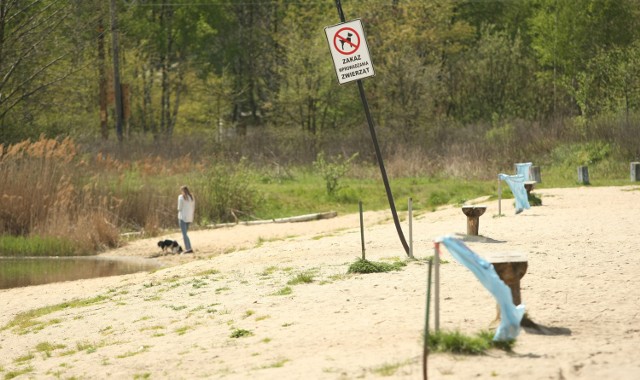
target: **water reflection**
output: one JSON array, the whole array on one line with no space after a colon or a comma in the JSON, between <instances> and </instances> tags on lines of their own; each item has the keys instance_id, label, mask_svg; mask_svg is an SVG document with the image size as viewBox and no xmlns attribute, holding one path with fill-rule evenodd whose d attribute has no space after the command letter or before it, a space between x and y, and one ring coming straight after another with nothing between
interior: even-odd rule
<instances>
[{"instance_id":1,"label":"water reflection","mask_svg":"<svg viewBox=\"0 0 640 380\"><path fill-rule=\"evenodd\" d=\"M97 257L50 257L24 258L0 257L0 289L4 289L57 282L127 274L159 268L160 264L154 261L141 259Z\"/></svg>"}]
</instances>

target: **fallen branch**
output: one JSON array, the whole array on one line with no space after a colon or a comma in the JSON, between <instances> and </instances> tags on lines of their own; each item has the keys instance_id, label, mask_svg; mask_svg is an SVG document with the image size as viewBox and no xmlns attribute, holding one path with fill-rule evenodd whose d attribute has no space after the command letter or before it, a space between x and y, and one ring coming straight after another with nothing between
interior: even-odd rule
<instances>
[{"instance_id":1,"label":"fallen branch","mask_svg":"<svg viewBox=\"0 0 640 380\"><path fill-rule=\"evenodd\" d=\"M302 222L332 218L337 216L337 212L333 211L329 211L331 212L318 213L282 218L267 220L242 221L238 221L234 223L227 223L207 225L206 228L212 228L231 227L237 225L256 225L272 223L291 223Z\"/></svg>"}]
</instances>

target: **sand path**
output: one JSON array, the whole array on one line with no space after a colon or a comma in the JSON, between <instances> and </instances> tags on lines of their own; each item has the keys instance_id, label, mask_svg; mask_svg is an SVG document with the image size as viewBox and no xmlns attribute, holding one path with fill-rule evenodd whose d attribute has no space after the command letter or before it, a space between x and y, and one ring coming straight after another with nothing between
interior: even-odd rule
<instances>
[{"instance_id":1,"label":"sand path","mask_svg":"<svg viewBox=\"0 0 640 380\"><path fill-rule=\"evenodd\" d=\"M273 224L194 231L190 235L197 254L164 258L167 267L153 272L5 290L0 290L0 326L5 326L20 313L77 299L92 301L87 305L69 307L29 319L32 324L0 330L0 376L26 371L20 378L116 378L186 379L201 378L247 379L420 379L427 268L423 260L410 262L402 271L381 274L347 275L347 267L361 255L358 215L344 215L332 219L290 224ZM529 269L522 282L522 298L533 321L557 331L557 336L522 331L511 354L494 350L483 356L436 354L429 356L429 376L433 379L640 379L640 244L638 222L640 211L640 186L535 190L544 203L515 216L512 201L502 201L503 217L496 217L497 201L484 202L489 208L480 221L480 234L485 238L466 242L480 256L495 252L523 252L529 256ZM444 250L444 259L450 262L441 267L441 328L473 333L486 329L495 316L495 301L473 276ZM457 206L415 216L413 223L415 255L420 259L432 255L434 237L466 232L465 218ZM406 257L388 211L365 213L366 258L376 261ZM157 252L156 239L136 241L107 255L146 257ZM312 275L313 283L288 285L301 272ZM178 239L178 232L165 236Z\"/></svg>"}]
</instances>

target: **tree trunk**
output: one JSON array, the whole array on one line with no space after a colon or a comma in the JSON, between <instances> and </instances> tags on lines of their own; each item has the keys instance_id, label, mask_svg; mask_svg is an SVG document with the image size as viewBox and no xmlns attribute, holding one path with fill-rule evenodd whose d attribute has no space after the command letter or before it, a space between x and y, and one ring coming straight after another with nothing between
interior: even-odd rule
<instances>
[{"instance_id":1,"label":"tree trunk","mask_svg":"<svg viewBox=\"0 0 640 380\"><path fill-rule=\"evenodd\" d=\"M114 87L116 116L116 130L118 141L123 141L123 116L122 99L120 79L119 56L119 47L117 25L117 17L116 4L115 0L111 0L111 26L113 50Z\"/></svg>"},{"instance_id":2,"label":"tree trunk","mask_svg":"<svg viewBox=\"0 0 640 380\"><path fill-rule=\"evenodd\" d=\"M3 60L4 56L3 54L4 48L3 50L4 44L4 37L5 21L7 10L7 5L5 1L0 1L0 68L4 67L3 66Z\"/></svg>"},{"instance_id":3,"label":"tree trunk","mask_svg":"<svg viewBox=\"0 0 640 380\"><path fill-rule=\"evenodd\" d=\"M152 67L143 67L142 79L143 81L143 103L142 107L143 111L143 129L145 132L150 131L156 140L158 137L158 132L153 110L152 97L152 93L154 73Z\"/></svg>"},{"instance_id":4,"label":"tree trunk","mask_svg":"<svg viewBox=\"0 0 640 380\"><path fill-rule=\"evenodd\" d=\"M101 16L98 26L98 60L99 82L99 97L100 119L100 125L101 135L104 140L108 139L107 91L106 67L105 62L105 57L104 34L105 30L102 17Z\"/></svg>"},{"instance_id":5,"label":"tree trunk","mask_svg":"<svg viewBox=\"0 0 640 380\"><path fill-rule=\"evenodd\" d=\"M165 47L164 51L161 57L162 64L161 69L162 76L161 113L161 130L167 138L172 135L171 114L171 94L170 81L171 59L173 51L173 38L172 25L173 11L172 7L163 3L161 18L161 24L166 36Z\"/></svg>"}]
</instances>

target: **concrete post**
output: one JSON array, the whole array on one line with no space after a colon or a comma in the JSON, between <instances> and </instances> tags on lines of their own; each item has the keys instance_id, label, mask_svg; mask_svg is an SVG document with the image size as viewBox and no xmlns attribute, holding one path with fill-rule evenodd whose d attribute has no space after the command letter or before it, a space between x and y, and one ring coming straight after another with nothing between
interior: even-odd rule
<instances>
[{"instance_id":1,"label":"concrete post","mask_svg":"<svg viewBox=\"0 0 640 380\"><path fill-rule=\"evenodd\" d=\"M588 167L586 166L579 166L578 169L578 182L581 184L585 185L589 185L590 184L589 180Z\"/></svg>"},{"instance_id":2,"label":"concrete post","mask_svg":"<svg viewBox=\"0 0 640 380\"><path fill-rule=\"evenodd\" d=\"M630 173L631 181L635 182L640 181L640 162L631 162L630 165Z\"/></svg>"}]
</instances>

